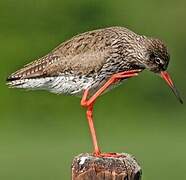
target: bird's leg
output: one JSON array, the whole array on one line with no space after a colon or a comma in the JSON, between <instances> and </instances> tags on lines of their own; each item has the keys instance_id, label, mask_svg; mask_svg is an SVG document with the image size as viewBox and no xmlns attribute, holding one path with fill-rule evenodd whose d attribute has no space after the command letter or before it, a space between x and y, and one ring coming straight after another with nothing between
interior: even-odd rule
<instances>
[{"instance_id":1,"label":"bird's leg","mask_svg":"<svg viewBox=\"0 0 186 180\"><path fill-rule=\"evenodd\" d=\"M100 149L99 149L97 140L96 133L93 120L93 105L90 105L87 109L86 113L89 125L90 131L91 131L92 139L94 147L94 154L97 156L99 156L100 152Z\"/></svg>"},{"instance_id":2,"label":"bird's leg","mask_svg":"<svg viewBox=\"0 0 186 180\"><path fill-rule=\"evenodd\" d=\"M98 156L100 155L100 149L99 149L97 140L96 133L93 121L93 103L88 105L87 102L88 90L87 88L84 92L81 102L81 104L82 106L87 108L86 114L89 126L89 127L91 134L92 139L94 147L94 153L97 157Z\"/></svg>"},{"instance_id":3,"label":"bird's leg","mask_svg":"<svg viewBox=\"0 0 186 180\"><path fill-rule=\"evenodd\" d=\"M93 105L97 97L101 95L110 85L117 81L121 79L129 78L135 76L139 75L137 74L142 70L129 70L131 71L126 71L119 73L113 75L98 91L88 100L87 99L88 93L88 89L85 90L82 98L81 103L82 106L87 108L87 112L86 113L88 121L91 134L94 147L94 154L97 156L115 156L115 154L101 154L98 146L96 134L93 121Z\"/></svg>"},{"instance_id":4,"label":"bird's leg","mask_svg":"<svg viewBox=\"0 0 186 180\"><path fill-rule=\"evenodd\" d=\"M88 89L85 90L81 101L81 105L85 107L88 107L89 105L94 103L97 97L101 95L109 86L118 80L132 77L137 76L140 71L141 73L141 70L129 70L131 71L126 71L115 74L112 76L111 77L96 93L88 100L87 99L88 93Z\"/></svg>"}]
</instances>

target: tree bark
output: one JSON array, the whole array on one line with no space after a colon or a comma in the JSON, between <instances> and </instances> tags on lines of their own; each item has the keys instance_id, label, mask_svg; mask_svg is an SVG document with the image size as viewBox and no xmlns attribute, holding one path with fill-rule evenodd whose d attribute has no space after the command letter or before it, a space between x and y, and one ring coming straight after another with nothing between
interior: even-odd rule
<instances>
[{"instance_id":1,"label":"tree bark","mask_svg":"<svg viewBox=\"0 0 186 180\"><path fill-rule=\"evenodd\" d=\"M141 168L134 157L126 153L116 154L116 156L106 157L98 157L92 155L92 154L84 153L86 154L81 154L75 157L72 164L72 180L140 180L142 172Z\"/></svg>"}]
</instances>

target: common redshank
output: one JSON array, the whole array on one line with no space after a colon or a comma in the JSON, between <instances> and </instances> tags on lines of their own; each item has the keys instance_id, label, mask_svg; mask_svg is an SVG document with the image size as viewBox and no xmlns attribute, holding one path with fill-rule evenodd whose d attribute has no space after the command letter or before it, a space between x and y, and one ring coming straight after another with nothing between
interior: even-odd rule
<instances>
[{"instance_id":1,"label":"common redshank","mask_svg":"<svg viewBox=\"0 0 186 180\"><path fill-rule=\"evenodd\" d=\"M7 84L12 87L19 88L48 90L54 93L60 94L64 94L82 96L81 105L86 108L86 114L88 121L94 148L94 155L99 156L106 156L106 153L101 153L100 149L98 145L93 120L93 107L96 100L101 94L112 87L122 83L126 79L136 76L145 69L146 69L160 75L168 84L181 103L183 102L174 84L166 70L167 69L170 57L166 46L161 40L154 38L138 35L125 27L110 27L108 28L100 29L83 33L73 37L69 40L61 44L48 54L28 64L21 69L10 75L7 79Z\"/></svg>"}]
</instances>

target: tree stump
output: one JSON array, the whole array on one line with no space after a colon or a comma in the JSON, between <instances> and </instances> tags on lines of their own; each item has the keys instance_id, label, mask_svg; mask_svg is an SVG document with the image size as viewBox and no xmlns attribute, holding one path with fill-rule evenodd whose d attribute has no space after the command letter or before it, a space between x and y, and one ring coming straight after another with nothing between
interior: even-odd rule
<instances>
[{"instance_id":1,"label":"tree stump","mask_svg":"<svg viewBox=\"0 0 186 180\"><path fill-rule=\"evenodd\" d=\"M81 154L75 157L72 164L72 180L139 180L141 179L141 175L142 173L141 168L133 156L130 155L125 153L118 154L114 154L117 156L105 157L98 157L92 155L92 154L84 153L86 154Z\"/></svg>"}]
</instances>

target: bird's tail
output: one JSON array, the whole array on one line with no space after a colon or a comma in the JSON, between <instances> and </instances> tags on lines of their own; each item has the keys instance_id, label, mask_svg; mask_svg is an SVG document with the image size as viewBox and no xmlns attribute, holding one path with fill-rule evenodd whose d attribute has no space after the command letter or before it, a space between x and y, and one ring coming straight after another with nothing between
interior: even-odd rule
<instances>
[{"instance_id":1,"label":"bird's tail","mask_svg":"<svg viewBox=\"0 0 186 180\"><path fill-rule=\"evenodd\" d=\"M47 84L51 82L51 77L46 77L44 78L21 78L17 79L19 78L11 79L7 78L7 82L6 84L11 88L16 88L31 89L45 89L46 86L47 88Z\"/></svg>"},{"instance_id":2,"label":"bird's tail","mask_svg":"<svg viewBox=\"0 0 186 180\"><path fill-rule=\"evenodd\" d=\"M7 85L11 87L20 88L37 88L43 86L43 84L47 82L49 79L46 74L45 70L46 66L47 68L48 62L52 56L50 55L46 56L45 56L26 65L22 68L8 76L7 81Z\"/></svg>"}]
</instances>

